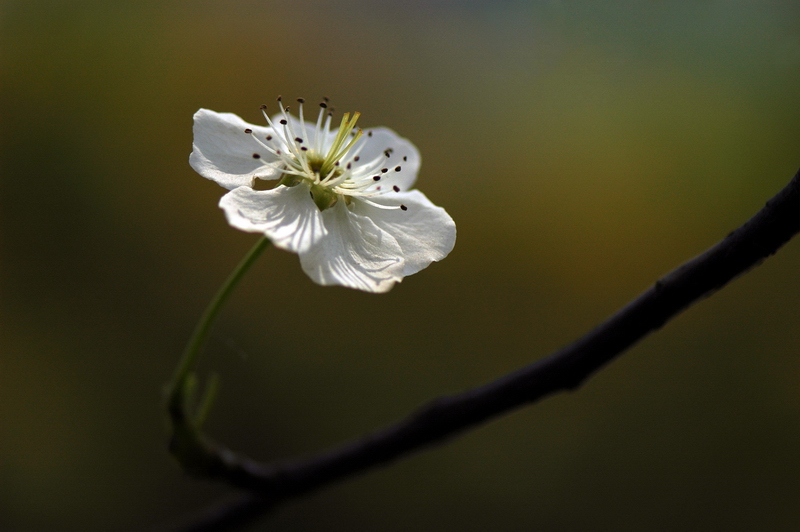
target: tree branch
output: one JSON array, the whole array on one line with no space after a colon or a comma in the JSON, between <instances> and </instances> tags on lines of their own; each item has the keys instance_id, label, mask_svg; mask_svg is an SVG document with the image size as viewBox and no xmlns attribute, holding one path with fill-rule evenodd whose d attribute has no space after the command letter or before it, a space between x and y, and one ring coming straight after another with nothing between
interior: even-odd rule
<instances>
[{"instance_id":1,"label":"tree branch","mask_svg":"<svg viewBox=\"0 0 800 532\"><path fill-rule=\"evenodd\" d=\"M800 170L794 178L751 219L716 245L657 281L653 286L582 338L545 358L497 380L460 394L438 398L397 424L309 459L274 465L262 465L214 445L204 475L252 492L231 504L209 510L180 529L188 532L221 530L243 525L265 513L282 501L308 493L444 440L488 420L559 391L575 389L591 375L651 332L656 330L696 301L710 295L775 252L800 230Z\"/></svg>"}]
</instances>

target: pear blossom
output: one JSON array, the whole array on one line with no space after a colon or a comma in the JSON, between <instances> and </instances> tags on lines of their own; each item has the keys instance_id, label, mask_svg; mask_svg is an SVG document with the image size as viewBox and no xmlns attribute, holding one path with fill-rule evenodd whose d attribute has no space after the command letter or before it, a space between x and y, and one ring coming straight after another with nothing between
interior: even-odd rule
<instances>
[{"instance_id":1,"label":"pear blossom","mask_svg":"<svg viewBox=\"0 0 800 532\"><path fill-rule=\"evenodd\" d=\"M385 292L404 278L447 256L454 246L456 235L455 223L444 209L433 204L422 192L412 189L420 166L420 156L415 146L388 128L355 129L360 113L345 113L337 129L332 127L332 113L325 98L315 122L305 122L303 115L303 99L299 99L299 119L292 116L278 97L279 113L270 118L265 105L261 107L266 126L248 124L235 114L200 109L194 116L194 142L189 164L201 175L229 190L219 202L231 226L244 231L264 234L276 247L298 254L303 271L319 285L339 285L370 292ZM263 181L274 181L275 187L264 189Z\"/></svg>"}]
</instances>

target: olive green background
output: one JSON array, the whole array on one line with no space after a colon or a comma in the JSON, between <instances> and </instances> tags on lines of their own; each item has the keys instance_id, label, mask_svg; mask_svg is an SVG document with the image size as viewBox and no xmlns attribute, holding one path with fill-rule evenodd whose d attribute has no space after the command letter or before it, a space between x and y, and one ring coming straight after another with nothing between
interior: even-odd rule
<instances>
[{"instance_id":1,"label":"olive green background","mask_svg":"<svg viewBox=\"0 0 800 532\"><path fill-rule=\"evenodd\" d=\"M193 113L201 106L261 123L258 106L277 97L331 98L338 111L359 110L363 127L385 125L412 140L423 154L418 187L453 216L459 229L452 255L380 296L314 285L301 271L296 255L269 249L223 311L204 356L201 373L219 372L222 386L208 429L218 439L262 461L305 455L391 423L431 398L476 386L537 359L580 336L674 267L709 247L756 212L800 168L800 6L791 1L512 1L76 2L0 1L0 530L139 530L170 522L230 493L227 488L185 477L167 454L161 391L201 310L229 271L258 237L229 228L216 204L225 191L188 167ZM800 242L791 242L779 254L647 339L575 392L552 397L426 452L285 506L252 530L299 531L481 531L666 530L791 531L800 526Z\"/></svg>"}]
</instances>

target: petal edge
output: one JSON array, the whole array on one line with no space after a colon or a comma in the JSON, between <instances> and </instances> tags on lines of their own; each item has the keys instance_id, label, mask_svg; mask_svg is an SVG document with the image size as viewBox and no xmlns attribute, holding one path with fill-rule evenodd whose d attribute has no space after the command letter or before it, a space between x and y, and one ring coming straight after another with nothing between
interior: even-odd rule
<instances>
[{"instance_id":1,"label":"petal edge","mask_svg":"<svg viewBox=\"0 0 800 532\"><path fill-rule=\"evenodd\" d=\"M259 191L246 187L239 187L229 192L221 198L219 205L225 212L229 224L240 230L265 234L276 247L300 254L305 253L328 233L326 229L320 212L309 195L308 188L301 184L293 187L279 186L271 190Z\"/></svg>"}]
</instances>

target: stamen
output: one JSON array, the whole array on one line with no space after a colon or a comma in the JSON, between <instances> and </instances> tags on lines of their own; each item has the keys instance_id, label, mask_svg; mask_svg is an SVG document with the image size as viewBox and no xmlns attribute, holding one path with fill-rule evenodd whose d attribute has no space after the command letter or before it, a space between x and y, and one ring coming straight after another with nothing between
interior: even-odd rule
<instances>
[{"instance_id":1,"label":"stamen","mask_svg":"<svg viewBox=\"0 0 800 532\"><path fill-rule=\"evenodd\" d=\"M305 170L308 174L312 174L304 157L301 157L294 144L287 140L295 135L287 135L285 121L288 121L288 116L281 105L281 110L284 117L281 121L284 131L282 136L278 129L272 121L266 111L268 106L262 104L261 108L262 114L270 128L277 134L277 138L279 145L285 148L293 157L283 153L280 149L269 147L253 135L253 138L260 144L280 158L287 167ZM273 136L269 136L267 140L271 140ZM277 101L281 101L281 96L279 96Z\"/></svg>"},{"instance_id":2,"label":"stamen","mask_svg":"<svg viewBox=\"0 0 800 532\"><path fill-rule=\"evenodd\" d=\"M273 169L280 173L284 174L295 175L302 177L307 177L307 174L303 171L291 166L284 166L278 165L274 163L262 160L262 165Z\"/></svg>"},{"instance_id":3,"label":"stamen","mask_svg":"<svg viewBox=\"0 0 800 532\"><path fill-rule=\"evenodd\" d=\"M353 186L347 186L351 176L350 172L343 172L341 175L337 176L332 171L328 176L320 181L320 183L333 190L338 193L343 193L339 188L341 184L343 189L347 189L348 190L353 189Z\"/></svg>"},{"instance_id":4,"label":"stamen","mask_svg":"<svg viewBox=\"0 0 800 532\"><path fill-rule=\"evenodd\" d=\"M368 199L362 197L359 200L370 205L377 208L387 210L395 210L400 209L405 211L408 208L404 205L396 206L391 206L380 204Z\"/></svg>"},{"instance_id":5,"label":"stamen","mask_svg":"<svg viewBox=\"0 0 800 532\"><path fill-rule=\"evenodd\" d=\"M281 159L287 167L299 168L295 160L284 155L278 150L266 144L258 138L255 134L251 132L250 134L253 139L261 146L269 152L272 153ZM271 139L271 136L267 137Z\"/></svg>"},{"instance_id":6,"label":"stamen","mask_svg":"<svg viewBox=\"0 0 800 532\"><path fill-rule=\"evenodd\" d=\"M332 117L332 113L328 112L326 118L325 117L324 132L323 141L329 137L330 133L330 129ZM322 147L321 145L318 151L322 152L321 151Z\"/></svg>"},{"instance_id":7,"label":"stamen","mask_svg":"<svg viewBox=\"0 0 800 532\"><path fill-rule=\"evenodd\" d=\"M288 148L290 143L287 143L286 139L280 135L278 129L274 124L266 112L267 107L263 104L261 107L262 114L267 122L268 126L276 133L278 133L278 139L283 146ZM271 134L267 140L272 140Z\"/></svg>"},{"instance_id":8,"label":"stamen","mask_svg":"<svg viewBox=\"0 0 800 532\"><path fill-rule=\"evenodd\" d=\"M378 172L380 168L385 162L385 158L381 155L366 163L361 165L356 171L357 175L363 177ZM354 151L354 153L358 153L368 142L362 142Z\"/></svg>"},{"instance_id":9,"label":"stamen","mask_svg":"<svg viewBox=\"0 0 800 532\"><path fill-rule=\"evenodd\" d=\"M396 166L394 170L396 172L400 172L401 170L401 166Z\"/></svg>"},{"instance_id":10,"label":"stamen","mask_svg":"<svg viewBox=\"0 0 800 532\"><path fill-rule=\"evenodd\" d=\"M298 138L299 136L295 133L288 113L289 107L286 107L281 109L284 118L280 120L280 124L283 125L283 141L286 148L297 160L303 170L307 172L309 176L313 176L314 174L310 167L307 159L297 148L296 144L289 142L288 139L293 138Z\"/></svg>"},{"instance_id":11,"label":"stamen","mask_svg":"<svg viewBox=\"0 0 800 532\"><path fill-rule=\"evenodd\" d=\"M359 178L355 176L350 176L346 180L338 178L331 183L331 186L336 185L346 193L351 194L364 192L372 187L376 181L380 180L381 176L376 176Z\"/></svg>"},{"instance_id":12,"label":"stamen","mask_svg":"<svg viewBox=\"0 0 800 532\"><path fill-rule=\"evenodd\" d=\"M392 187L395 192L400 192L400 188L396 185L395 185Z\"/></svg>"},{"instance_id":13,"label":"stamen","mask_svg":"<svg viewBox=\"0 0 800 532\"><path fill-rule=\"evenodd\" d=\"M300 123L304 125L305 124L303 110L303 105L305 102L304 98L297 98L297 102L299 103L299 109L298 111Z\"/></svg>"},{"instance_id":14,"label":"stamen","mask_svg":"<svg viewBox=\"0 0 800 532\"><path fill-rule=\"evenodd\" d=\"M320 104L320 110L317 121L315 127L314 133L313 146L314 150L318 152L321 151L320 143L321 139L321 127L324 110L324 102Z\"/></svg>"},{"instance_id":15,"label":"stamen","mask_svg":"<svg viewBox=\"0 0 800 532\"><path fill-rule=\"evenodd\" d=\"M255 159L260 159L261 157L261 155L257 153L255 153L251 156Z\"/></svg>"}]
</instances>

